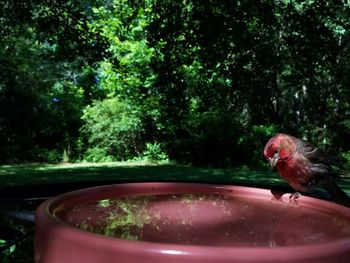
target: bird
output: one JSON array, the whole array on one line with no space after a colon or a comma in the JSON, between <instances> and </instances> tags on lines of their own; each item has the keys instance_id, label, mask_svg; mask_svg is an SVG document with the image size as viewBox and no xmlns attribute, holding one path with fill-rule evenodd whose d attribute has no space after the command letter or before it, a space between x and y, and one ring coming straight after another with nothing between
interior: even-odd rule
<instances>
[{"instance_id":1,"label":"bird","mask_svg":"<svg viewBox=\"0 0 350 263\"><path fill-rule=\"evenodd\" d=\"M290 196L296 198L300 197L300 192L305 193L309 193L313 192L316 186L323 186L335 202L344 206L350 207L350 198L336 183L337 174L333 171L332 166L342 167L341 165L324 151L308 142L290 135L282 133L278 133L270 139L265 146L263 154L272 168L276 168L279 174L296 192Z\"/></svg>"}]
</instances>

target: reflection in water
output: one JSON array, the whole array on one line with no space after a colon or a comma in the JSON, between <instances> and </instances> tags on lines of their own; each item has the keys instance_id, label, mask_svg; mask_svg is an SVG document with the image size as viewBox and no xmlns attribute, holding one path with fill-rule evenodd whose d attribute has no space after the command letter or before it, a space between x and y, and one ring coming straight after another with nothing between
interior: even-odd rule
<instances>
[{"instance_id":1,"label":"reflection in water","mask_svg":"<svg viewBox=\"0 0 350 263\"><path fill-rule=\"evenodd\" d=\"M120 198L100 200L71 207L62 208L54 212L56 216L67 223L84 230L124 239L168 243L217 246L234 246L265 247L316 244L341 239L350 238L350 219L314 209L292 205L274 200L275 201L211 194L182 194L178 195L163 195Z\"/></svg>"}]
</instances>

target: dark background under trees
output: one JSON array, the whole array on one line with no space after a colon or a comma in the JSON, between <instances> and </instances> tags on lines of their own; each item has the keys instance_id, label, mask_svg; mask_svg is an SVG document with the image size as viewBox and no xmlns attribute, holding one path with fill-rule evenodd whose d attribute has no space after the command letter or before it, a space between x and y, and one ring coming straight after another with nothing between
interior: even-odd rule
<instances>
[{"instance_id":1,"label":"dark background under trees","mask_svg":"<svg viewBox=\"0 0 350 263\"><path fill-rule=\"evenodd\" d=\"M306 139L333 153L340 153L350 160L350 1L261 0L257 1L188 0L178 1L164 0L50 1L28 0L24 1L0 1L0 163L82 161L112 161L133 159L147 154L195 165L229 166L244 165L258 166L263 164L262 149L268 138L277 132L286 132Z\"/></svg>"}]
</instances>

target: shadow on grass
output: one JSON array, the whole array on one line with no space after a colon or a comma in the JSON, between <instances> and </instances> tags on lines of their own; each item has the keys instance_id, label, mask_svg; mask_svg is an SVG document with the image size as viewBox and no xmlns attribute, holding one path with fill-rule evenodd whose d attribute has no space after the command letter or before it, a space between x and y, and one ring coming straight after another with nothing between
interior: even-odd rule
<instances>
[{"instance_id":1,"label":"shadow on grass","mask_svg":"<svg viewBox=\"0 0 350 263\"><path fill-rule=\"evenodd\" d=\"M107 184L133 182L191 182L240 185L258 187L286 191L293 191L283 181L275 171L266 170L262 171L253 170L246 167L232 168L223 169L217 168L199 167L169 164L165 165L157 165L141 163L105 163L99 164L93 163L52 165L44 164L6 165L0 167L0 198L18 198L46 196L50 196L77 189L99 185ZM349 180L343 180L338 183L344 190L349 191L350 185Z\"/></svg>"},{"instance_id":2,"label":"shadow on grass","mask_svg":"<svg viewBox=\"0 0 350 263\"><path fill-rule=\"evenodd\" d=\"M163 182L190 182L207 183L230 184L256 186L260 186L264 187L284 185L277 174L269 171L256 171L245 168L233 168L225 169L207 168L179 165L158 165L134 163L108 163L106 164L79 164L57 165L34 164L22 165L9 165L0 167L0 197L25 197L32 197L54 195L71 190L98 185L115 183L136 182L150 182L154 181Z\"/></svg>"}]
</instances>

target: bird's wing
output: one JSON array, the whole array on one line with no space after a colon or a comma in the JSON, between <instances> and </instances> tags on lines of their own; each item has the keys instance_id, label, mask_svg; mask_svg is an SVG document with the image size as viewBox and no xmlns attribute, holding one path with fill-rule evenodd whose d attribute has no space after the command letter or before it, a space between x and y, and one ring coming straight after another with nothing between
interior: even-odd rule
<instances>
[{"instance_id":1,"label":"bird's wing","mask_svg":"<svg viewBox=\"0 0 350 263\"><path fill-rule=\"evenodd\" d=\"M302 162L306 165L309 172L304 175L304 177L300 177L299 182L304 185L308 185L311 186L318 183L324 182L327 177L332 174L331 169L331 165L328 156L325 152L311 144L301 139L297 139L297 151L300 157L305 161Z\"/></svg>"},{"instance_id":2,"label":"bird's wing","mask_svg":"<svg viewBox=\"0 0 350 263\"><path fill-rule=\"evenodd\" d=\"M305 157L311 162L315 164L321 164L329 166L332 165L339 166L340 164L336 162L336 160L329 155L318 147L316 147L310 143L300 139L297 139L297 151Z\"/></svg>"},{"instance_id":3,"label":"bird's wing","mask_svg":"<svg viewBox=\"0 0 350 263\"><path fill-rule=\"evenodd\" d=\"M316 147L310 143L300 139L297 139L297 152L308 160L308 167L312 174L317 180L321 180L326 177L338 177L341 172L344 168L342 164L339 160L332 156L331 156L319 148Z\"/></svg>"},{"instance_id":4,"label":"bird's wing","mask_svg":"<svg viewBox=\"0 0 350 263\"><path fill-rule=\"evenodd\" d=\"M316 183L321 183L332 197L334 201L340 204L345 206L350 207L350 197L341 189L337 185L334 180L335 175L332 171L331 166L336 166L342 169L342 165L337 159L333 158L326 153L320 149L305 141L297 138L297 152L308 160L308 165L312 175L309 179L308 183L309 187Z\"/></svg>"}]
</instances>

